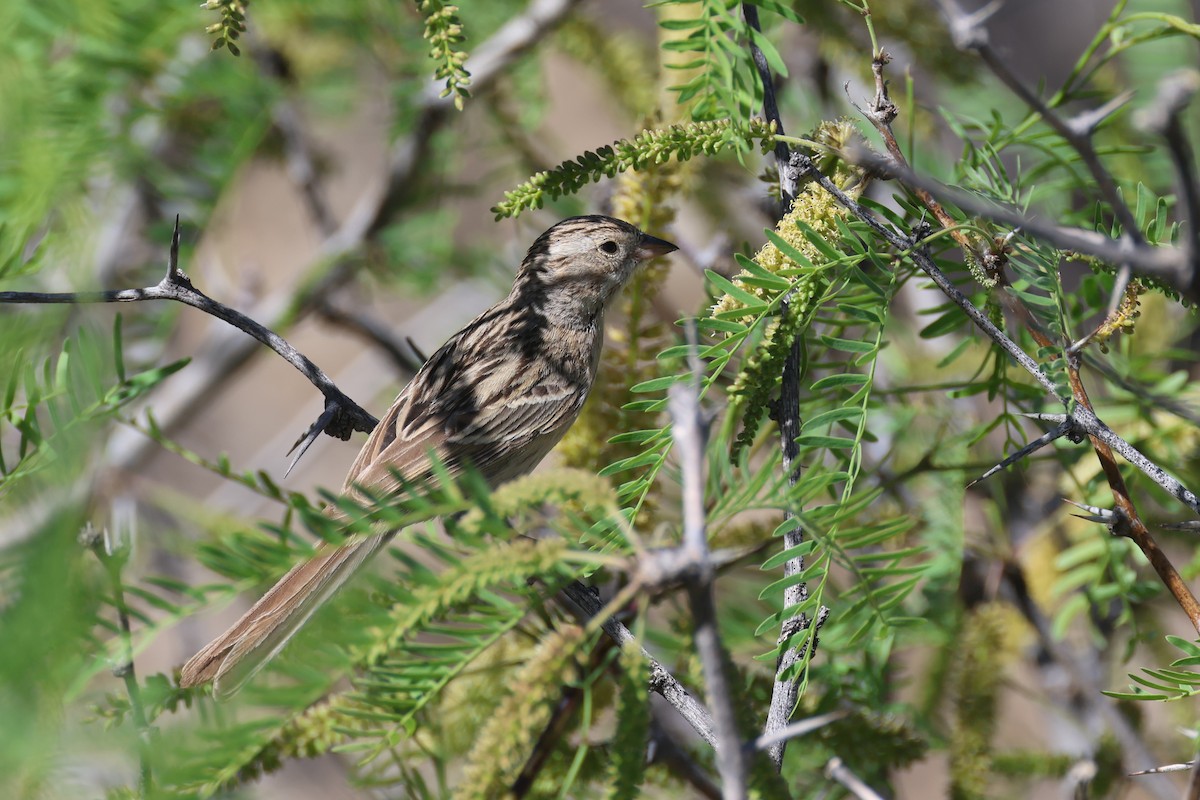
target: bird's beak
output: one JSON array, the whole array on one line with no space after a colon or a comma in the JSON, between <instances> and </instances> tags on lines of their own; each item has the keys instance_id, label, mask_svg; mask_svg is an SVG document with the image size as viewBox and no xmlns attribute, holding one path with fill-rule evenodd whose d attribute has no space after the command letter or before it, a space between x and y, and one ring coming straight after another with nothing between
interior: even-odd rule
<instances>
[{"instance_id":1,"label":"bird's beak","mask_svg":"<svg viewBox=\"0 0 1200 800\"><path fill-rule=\"evenodd\" d=\"M666 255L678 249L676 245L661 239L645 234L643 234L635 253L638 260L645 260Z\"/></svg>"}]
</instances>

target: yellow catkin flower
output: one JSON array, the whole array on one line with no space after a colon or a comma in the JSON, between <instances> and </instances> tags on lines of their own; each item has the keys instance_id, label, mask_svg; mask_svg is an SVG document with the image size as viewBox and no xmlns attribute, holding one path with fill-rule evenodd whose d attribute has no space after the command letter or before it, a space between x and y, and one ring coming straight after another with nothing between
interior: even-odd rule
<instances>
[{"instance_id":1,"label":"yellow catkin flower","mask_svg":"<svg viewBox=\"0 0 1200 800\"><path fill-rule=\"evenodd\" d=\"M1114 313L1104 320L1093 338L1098 344L1102 352L1108 352L1107 342L1116 333L1132 334L1135 326L1135 321L1141 315L1139 296L1146 290L1141 282L1136 279L1130 282L1120 304Z\"/></svg>"},{"instance_id":2,"label":"yellow catkin flower","mask_svg":"<svg viewBox=\"0 0 1200 800\"><path fill-rule=\"evenodd\" d=\"M817 266L828 259L796 223L803 222L825 241L836 244L842 236L837 223L849 219L849 212L837 203L831 194L813 181L802 187L791 209L778 223L775 233ZM853 197L860 195L864 187L862 174L832 157L817 159L817 164L836 184ZM799 270L805 267L790 258L769 240L760 249L753 260L767 271L778 275L786 270ZM848 121L823 122L813 138L836 151L857 133ZM779 291L743 283L748 274L744 269L731 279L736 286L767 302L772 301ZM815 285L805 286L804 275L787 274L799 284L793 296L793 304L806 307L815 290ZM727 294L719 298L712 310L712 314L735 311L745 305L736 298ZM747 314L742 321L749 322L753 317Z\"/></svg>"},{"instance_id":3,"label":"yellow catkin flower","mask_svg":"<svg viewBox=\"0 0 1200 800\"><path fill-rule=\"evenodd\" d=\"M321 755L346 740L348 731L365 730L371 726L365 720L347 713L357 705L343 696L336 696L310 707L302 714L292 719L286 727L286 734L281 741L281 748L284 756L309 758Z\"/></svg>"},{"instance_id":4,"label":"yellow catkin flower","mask_svg":"<svg viewBox=\"0 0 1200 800\"><path fill-rule=\"evenodd\" d=\"M481 653L461 675L447 684L428 717L437 726L439 747L457 760L465 757L477 743L478 734L494 716L498 687L506 686L515 664L522 664L531 657L536 645L527 632L508 632Z\"/></svg>"},{"instance_id":5,"label":"yellow catkin flower","mask_svg":"<svg viewBox=\"0 0 1200 800\"><path fill-rule=\"evenodd\" d=\"M526 663L514 674L508 684L510 692L500 703L488 723L480 730L461 783L454 796L460 800L487 800L503 796L524 765L529 753L549 718L565 684L578 678L577 652L587 639L585 632L579 626L566 626L548 635Z\"/></svg>"},{"instance_id":6,"label":"yellow catkin flower","mask_svg":"<svg viewBox=\"0 0 1200 800\"><path fill-rule=\"evenodd\" d=\"M750 444L756 435L761 416L780 374L791 343L800 335L814 300L825 287L824 268L830 259L814 241L836 248L842 237L840 224L847 220L849 212L818 184L811 181L800 188L792 206L776 227L775 233L787 246L786 251L769 239L753 259L762 269L787 280L787 286L765 287L749 279L754 276L744 269L733 277L732 282L743 293L747 293L766 303L772 303L785 293L789 299L785 310L780 304L778 315L767 322L762 340L746 358L728 393L732 404L742 410L743 426L735 442L735 452ZM864 175L844 164L837 155L858 132L847 120L822 123L812 138L821 145L814 160L819 169L851 196L858 196L864 188ZM727 293L718 299L711 311L711 316L752 324L761 311L751 311L739 296ZM798 252L800 261L787 254L793 250ZM812 234L801 228L800 223L811 229Z\"/></svg>"},{"instance_id":7,"label":"yellow catkin flower","mask_svg":"<svg viewBox=\"0 0 1200 800\"><path fill-rule=\"evenodd\" d=\"M489 516L509 519L521 517L530 513L540 513L550 506L557 513L564 511L577 512L606 507L615 502L615 497L607 480L596 475L594 471L574 468L561 468L522 476L506 483L493 492L490 499L490 511L486 513L480 509L471 509L458 522L459 528L477 532L479 527Z\"/></svg>"},{"instance_id":8,"label":"yellow catkin flower","mask_svg":"<svg viewBox=\"0 0 1200 800\"><path fill-rule=\"evenodd\" d=\"M1029 636L1028 626L1017 610L1007 603L993 602L981 605L970 611L963 623L958 645L958 665L953 678L953 690L956 706L954 729L950 751L951 797L960 800L985 797L990 783L992 742L998 716L998 701L1004 683L1005 667L1017 657L1022 642Z\"/></svg>"}]
</instances>

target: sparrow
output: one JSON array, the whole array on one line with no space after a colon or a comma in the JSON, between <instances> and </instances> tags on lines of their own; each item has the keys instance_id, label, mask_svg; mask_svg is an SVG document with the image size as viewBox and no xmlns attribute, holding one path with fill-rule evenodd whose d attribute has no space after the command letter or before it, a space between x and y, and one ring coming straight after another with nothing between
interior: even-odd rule
<instances>
[{"instance_id":1,"label":"sparrow","mask_svg":"<svg viewBox=\"0 0 1200 800\"><path fill-rule=\"evenodd\" d=\"M670 253L678 247L617 219L593 214L565 219L538 236L521 263L509 295L467 324L430 357L397 397L367 440L350 469L342 493L354 497L363 488L380 495L398 490L400 481L420 483L431 478L434 457L452 477L473 467L493 488L533 469L561 439L581 411L596 376L602 347L605 311L641 262ZM180 685L186 688L212 681L217 697L230 696L276 655L319 608L399 532L353 536L340 546L322 545L312 558L291 570L223 634L213 640L182 667Z\"/></svg>"}]
</instances>

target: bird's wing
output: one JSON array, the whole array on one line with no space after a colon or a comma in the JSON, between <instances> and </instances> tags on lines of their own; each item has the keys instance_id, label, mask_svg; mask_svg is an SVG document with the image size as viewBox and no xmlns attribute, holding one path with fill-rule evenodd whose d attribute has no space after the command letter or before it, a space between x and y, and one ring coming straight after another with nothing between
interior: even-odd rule
<instances>
[{"instance_id":1,"label":"bird's wing","mask_svg":"<svg viewBox=\"0 0 1200 800\"><path fill-rule=\"evenodd\" d=\"M369 437L350 471L344 491L352 494L358 486L388 493L398 487L397 475L418 483L431 477L430 453L436 454L449 474L456 477L471 463L493 486L532 469L556 443L578 414L586 391L544 365L524 362L499 340L470 339L479 328L470 326L437 351L404 389ZM193 657L182 669L181 686L193 686L213 679L218 697L231 695L276 655L321 605L366 564L397 532L392 531L379 535L359 535L336 547L323 545L313 558L296 566L230 628Z\"/></svg>"},{"instance_id":2,"label":"bird's wing","mask_svg":"<svg viewBox=\"0 0 1200 800\"><path fill-rule=\"evenodd\" d=\"M453 478L472 465L494 486L532 468L550 450L574 420L580 410L586 390L544 364L524 361L508 347L471 348L471 358L463 358L463 341L455 337L436 353L398 398L371 435L350 470L345 490L359 486L386 493L397 488L396 474L416 483L431 478L431 453Z\"/></svg>"}]
</instances>

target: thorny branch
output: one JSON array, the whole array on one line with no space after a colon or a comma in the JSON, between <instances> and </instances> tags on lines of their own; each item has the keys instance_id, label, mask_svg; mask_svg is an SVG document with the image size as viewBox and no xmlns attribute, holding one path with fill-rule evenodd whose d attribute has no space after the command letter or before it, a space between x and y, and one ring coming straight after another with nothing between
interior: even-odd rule
<instances>
[{"instance_id":1,"label":"thorny branch","mask_svg":"<svg viewBox=\"0 0 1200 800\"><path fill-rule=\"evenodd\" d=\"M901 252L905 252L950 299L954 301L985 334L1000 346L1054 398L1067 407L1067 398L1059 395L1053 383L1037 363L994 324L942 273L921 243L927 231L917 230L912 237L905 237L884 225L869 211L847 195L803 157L807 168L814 179L844 207ZM1112 449L1120 449L1132 464L1165 489L1200 514L1200 504L1193 493L1105 426L1091 409L1075 368L1071 370L1073 392L1081 392L1071 413L1079 422L1082 429L1093 442L1119 506L1132 521L1138 519L1112 455ZM1200 605L1140 521L1131 528L1133 539L1141 548L1194 626L1200 632Z\"/></svg>"},{"instance_id":2,"label":"thorny branch","mask_svg":"<svg viewBox=\"0 0 1200 800\"><path fill-rule=\"evenodd\" d=\"M1038 438L1006 457L977 478L968 483L966 488L970 488L1004 469L1012 464L1021 460L1045 446L1070 433L1073 427L1064 418L1057 427ZM1083 441L1081 436L1078 441Z\"/></svg>"},{"instance_id":3,"label":"thorny branch","mask_svg":"<svg viewBox=\"0 0 1200 800\"><path fill-rule=\"evenodd\" d=\"M1134 271L1164 280L1193 300L1199 299L1195 247L1173 248L1152 248L1146 242L1129 207L1125 202L1112 176L1104 166L1092 142L1092 137L1097 127L1104 119L1128 100L1128 94L1116 98L1093 111L1071 120L1064 119L1037 94L1023 83L990 45L984 23L995 6L990 6L979 12L965 13L956 0L937 0L958 49L974 51L996 77L1071 145L1088 169L1100 192L1122 228L1121 242L1129 252L1126 258L1105 258L1119 267L1109 311L1110 315L1115 311ZM1157 274L1155 268L1144 262L1148 254L1157 250L1167 250L1173 262L1172 267ZM1196 193L1193 180L1192 188L1184 190L1185 195ZM1179 167L1182 179L1191 171ZM1077 346L1085 345L1090 337L1085 337Z\"/></svg>"},{"instance_id":4,"label":"thorny branch","mask_svg":"<svg viewBox=\"0 0 1200 800\"><path fill-rule=\"evenodd\" d=\"M1089 114L1076 125L1063 118L1046 104L1039 95L1024 84L990 45L984 24L988 15L979 13L966 14L955 0L938 0L956 46L961 50L974 51L997 78L1072 146L1084 162L1106 202L1127 234L1135 244L1141 244L1143 240L1132 212L1125 202L1111 175L1100 160L1091 140L1096 127L1106 115Z\"/></svg>"},{"instance_id":5,"label":"thorny branch","mask_svg":"<svg viewBox=\"0 0 1200 800\"><path fill-rule=\"evenodd\" d=\"M1111 238L1099 232L1061 225L999 204L917 173L905 165L862 147L853 147L844 154L850 161L880 178L893 179L915 190L921 189L969 214L985 218L1047 242L1059 249L1093 256L1108 263L1129 263L1140 274L1163 281L1194 301L1200 301L1200 292L1190 285L1193 278L1193 270L1179 249L1166 246L1151 247L1144 244L1138 245L1126 234Z\"/></svg>"},{"instance_id":6,"label":"thorny branch","mask_svg":"<svg viewBox=\"0 0 1200 800\"><path fill-rule=\"evenodd\" d=\"M86 292L51 293L7 291L0 293L0 303L61 304L128 302L155 300L172 300L194 307L243 331L272 349L295 367L324 395L326 403L325 423L321 430L344 441L355 431L370 432L378 420L343 393L323 371L280 336L249 317L212 299L194 287L187 275L180 270L178 262L180 238L179 220L177 216L173 232L166 274L158 284L144 288Z\"/></svg>"}]
</instances>

